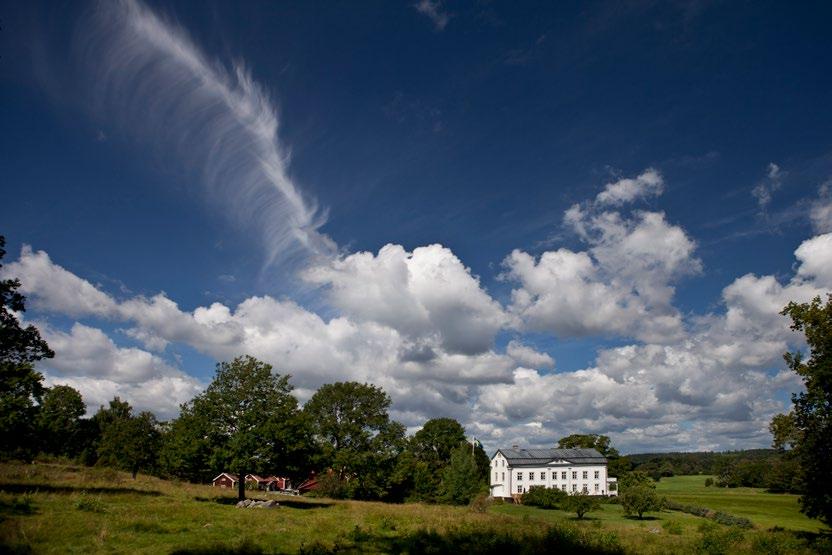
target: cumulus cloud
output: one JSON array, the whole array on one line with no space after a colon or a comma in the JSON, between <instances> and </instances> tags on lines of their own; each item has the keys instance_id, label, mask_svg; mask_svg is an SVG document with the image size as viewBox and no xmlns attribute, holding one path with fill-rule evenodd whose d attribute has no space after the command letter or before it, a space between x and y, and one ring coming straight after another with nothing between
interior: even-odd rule
<instances>
[{"instance_id":1,"label":"cumulus cloud","mask_svg":"<svg viewBox=\"0 0 832 555\"><path fill-rule=\"evenodd\" d=\"M796 258L801 262L798 271L799 276L808 280L813 280L819 286L832 289L832 232L815 237L802 243L795 253Z\"/></svg>"},{"instance_id":2,"label":"cumulus cloud","mask_svg":"<svg viewBox=\"0 0 832 555\"><path fill-rule=\"evenodd\" d=\"M516 340L511 340L506 347L506 354L514 360L519 366L523 366L535 368L553 368L555 364L554 359L547 353L540 352Z\"/></svg>"},{"instance_id":3,"label":"cumulus cloud","mask_svg":"<svg viewBox=\"0 0 832 555\"><path fill-rule=\"evenodd\" d=\"M308 269L304 275L308 281L327 287L329 300L332 304L359 321L372 321L391 327L414 342L434 337L448 352L474 355L490 349L496 332L507 324L510 319L499 304L482 288L479 281L450 250L440 245L416 248L411 254L398 245L387 244L375 255L368 252L357 253Z\"/></svg>"},{"instance_id":4,"label":"cumulus cloud","mask_svg":"<svg viewBox=\"0 0 832 555\"><path fill-rule=\"evenodd\" d=\"M52 263L47 253L43 251L33 252L30 246L24 245L18 260L7 265L0 272L7 277L25 276L22 292L39 292L34 300L35 308L42 306L50 310L74 317L91 315L110 316L115 312L117 304L111 297L101 291L88 281L81 278L59 266Z\"/></svg>"},{"instance_id":5,"label":"cumulus cloud","mask_svg":"<svg viewBox=\"0 0 832 555\"><path fill-rule=\"evenodd\" d=\"M177 157L177 163L195 170L205 196L241 227L255 229L260 233L269 263L302 250L305 255L333 251L332 242L317 231L326 218L304 194L288 174L288 155L278 142L278 117L268 94L242 63L224 64L208 57L182 28L158 15L137 0L120 0L99 4L93 17L83 22L79 34L84 66L91 72L90 81L96 88L93 94L95 108L132 134Z\"/></svg>"},{"instance_id":6,"label":"cumulus cloud","mask_svg":"<svg viewBox=\"0 0 832 555\"><path fill-rule=\"evenodd\" d=\"M695 244L680 227L670 224L663 213L634 210L629 212L605 210L605 205L615 205L643 197L648 191L659 194L663 182L657 171L650 169L633 179L624 179L606 186L593 203L574 205L564 213L564 222L588 247L586 251L576 252L566 248L544 252L538 258L517 249L504 260L505 278L520 285L512 291L510 311L520 317L528 329L546 331L562 337L611 334L651 341L678 340L683 330L682 318L672 304L676 279L701 272L701 262L694 256Z\"/></svg>"},{"instance_id":7,"label":"cumulus cloud","mask_svg":"<svg viewBox=\"0 0 832 555\"><path fill-rule=\"evenodd\" d=\"M615 182L606 184L603 190L596 197L596 203L603 206L618 206L651 196L659 196L664 190L664 180L660 173L653 168L649 168L635 178L623 178Z\"/></svg>"},{"instance_id":8,"label":"cumulus cloud","mask_svg":"<svg viewBox=\"0 0 832 555\"><path fill-rule=\"evenodd\" d=\"M559 437L576 431L606 433L624 450L715 449L769 444L767 426L772 414L785 409L781 394L800 390L800 378L782 369L781 354L802 344L779 311L790 301L806 301L832 288L832 234L814 236L797 247L794 276L785 282L772 276L748 274L735 279L722 290L720 307L712 312L684 317L671 305L676 279L701 270L692 239L658 212L607 210L590 203L573 210L566 220L586 245L586 251L552 250L537 257L515 250L506 260L505 277L515 284L508 310L502 307L450 250L437 244L408 251L389 244L376 253L360 252L311 266L302 277L323 288L336 315L326 318L288 299L254 295L234 306L217 303L185 310L164 294L117 299L52 261L47 254L24 246L18 260L2 268L3 277L20 277L24 292L41 313L109 319L124 326L122 332L148 349L119 346L100 329L77 322L65 330L38 323L57 356L41 365L50 383L67 383L79 388L93 407L117 394L162 416L175 415L176 405L197 393L203 385L162 358L169 343L185 344L219 361L247 353L273 364L277 372L290 374L302 401L321 385L336 380L368 381L384 388L393 398L392 415L412 428L437 415L456 418L491 447L513 444L550 445ZM524 328L562 336L602 335L637 338L633 343L599 349L588 368L553 370L554 358L529 346L520 334L501 352L494 348L495 335Z\"/></svg>"}]
</instances>

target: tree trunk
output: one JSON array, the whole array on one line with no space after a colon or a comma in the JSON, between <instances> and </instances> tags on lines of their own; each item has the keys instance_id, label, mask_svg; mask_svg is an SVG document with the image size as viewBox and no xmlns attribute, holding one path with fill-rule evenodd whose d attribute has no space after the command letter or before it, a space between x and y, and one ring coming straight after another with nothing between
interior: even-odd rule
<instances>
[{"instance_id":1,"label":"tree trunk","mask_svg":"<svg viewBox=\"0 0 832 555\"><path fill-rule=\"evenodd\" d=\"M137 477L137 474L139 469L138 466L133 466L132 471L132 478L134 481Z\"/></svg>"},{"instance_id":2,"label":"tree trunk","mask_svg":"<svg viewBox=\"0 0 832 555\"><path fill-rule=\"evenodd\" d=\"M245 500L245 473L241 471L238 475L238 500L240 501Z\"/></svg>"}]
</instances>

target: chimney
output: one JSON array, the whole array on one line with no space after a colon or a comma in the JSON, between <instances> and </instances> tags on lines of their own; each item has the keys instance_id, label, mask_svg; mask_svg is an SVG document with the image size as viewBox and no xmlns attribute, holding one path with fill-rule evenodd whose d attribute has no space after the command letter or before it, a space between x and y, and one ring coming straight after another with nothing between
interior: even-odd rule
<instances>
[{"instance_id":1,"label":"chimney","mask_svg":"<svg viewBox=\"0 0 832 555\"><path fill-rule=\"evenodd\" d=\"M512 448L514 450L518 450L519 448L519 446L517 445L513 445Z\"/></svg>"}]
</instances>

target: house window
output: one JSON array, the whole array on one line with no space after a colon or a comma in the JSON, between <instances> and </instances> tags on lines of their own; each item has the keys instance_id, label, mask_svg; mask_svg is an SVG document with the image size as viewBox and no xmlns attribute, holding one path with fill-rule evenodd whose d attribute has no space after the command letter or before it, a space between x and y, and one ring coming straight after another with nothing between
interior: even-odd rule
<instances>
[{"instance_id":1,"label":"house window","mask_svg":"<svg viewBox=\"0 0 832 555\"><path fill-rule=\"evenodd\" d=\"M494 480L495 482L498 481L498 474L496 471L495 474Z\"/></svg>"},{"instance_id":2,"label":"house window","mask_svg":"<svg viewBox=\"0 0 832 555\"><path fill-rule=\"evenodd\" d=\"M588 491L587 485L583 485L583 486L582 490L585 495L586 493L587 495Z\"/></svg>"},{"instance_id":3,"label":"house window","mask_svg":"<svg viewBox=\"0 0 832 555\"><path fill-rule=\"evenodd\" d=\"M599 471L596 470L594 473L594 477L595 479L599 479Z\"/></svg>"},{"instance_id":4,"label":"house window","mask_svg":"<svg viewBox=\"0 0 832 555\"><path fill-rule=\"evenodd\" d=\"M567 472L565 471L564 470L561 474L561 478L562 480L566 480L567 478Z\"/></svg>"},{"instance_id":5,"label":"house window","mask_svg":"<svg viewBox=\"0 0 832 555\"><path fill-rule=\"evenodd\" d=\"M594 486L594 490L596 493L599 492L599 484L596 483Z\"/></svg>"},{"instance_id":6,"label":"house window","mask_svg":"<svg viewBox=\"0 0 832 555\"><path fill-rule=\"evenodd\" d=\"M520 485L518 485L517 488L517 493L523 493L523 487Z\"/></svg>"},{"instance_id":7,"label":"house window","mask_svg":"<svg viewBox=\"0 0 832 555\"><path fill-rule=\"evenodd\" d=\"M562 491L566 492L567 490L567 485L565 484L563 484L561 490L562 488Z\"/></svg>"},{"instance_id":8,"label":"house window","mask_svg":"<svg viewBox=\"0 0 832 555\"><path fill-rule=\"evenodd\" d=\"M518 481L522 481L523 479L523 474L522 472L518 472L517 475L517 479Z\"/></svg>"},{"instance_id":9,"label":"house window","mask_svg":"<svg viewBox=\"0 0 832 555\"><path fill-rule=\"evenodd\" d=\"M552 474L552 480L556 480L557 478L557 472L553 471Z\"/></svg>"},{"instance_id":10,"label":"house window","mask_svg":"<svg viewBox=\"0 0 832 555\"><path fill-rule=\"evenodd\" d=\"M588 475L588 473L587 471L583 471L582 473L582 477L583 479L587 479Z\"/></svg>"},{"instance_id":11,"label":"house window","mask_svg":"<svg viewBox=\"0 0 832 555\"><path fill-rule=\"evenodd\" d=\"M503 473L505 472L501 473L502 477L502 481L505 481L505 473Z\"/></svg>"},{"instance_id":12,"label":"house window","mask_svg":"<svg viewBox=\"0 0 832 555\"><path fill-rule=\"evenodd\" d=\"M530 472L529 475L529 480L532 481L534 480L534 472Z\"/></svg>"},{"instance_id":13,"label":"house window","mask_svg":"<svg viewBox=\"0 0 832 555\"><path fill-rule=\"evenodd\" d=\"M572 490L573 492L577 491L577 484L572 484Z\"/></svg>"},{"instance_id":14,"label":"house window","mask_svg":"<svg viewBox=\"0 0 832 555\"><path fill-rule=\"evenodd\" d=\"M573 471L572 474L572 478L573 480L577 479L577 471Z\"/></svg>"}]
</instances>

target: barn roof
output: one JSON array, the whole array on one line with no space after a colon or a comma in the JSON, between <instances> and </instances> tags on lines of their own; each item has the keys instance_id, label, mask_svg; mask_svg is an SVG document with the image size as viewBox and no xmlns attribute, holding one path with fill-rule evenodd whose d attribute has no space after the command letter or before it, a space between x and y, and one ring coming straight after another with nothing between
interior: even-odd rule
<instances>
[{"instance_id":1,"label":"barn roof","mask_svg":"<svg viewBox=\"0 0 832 555\"><path fill-rule=\"evenodd\" d=\"M223 472L213 479L212 481L215 481L224 476L228 477L229 478L234 481L237 481L238 479L237 475L224 472Z\"/></svg>"},{"instance_id":2,"label":"barn roof","mask_svg":"<svg viewBox=\"0 0 832 555\"><path fill-rule=\"evenodd\" d=\"M603 464L607 462L606 458L594 449L517 449L499 449L497 452L502 454L508 461L510 466L537 465L559 459L565 460L575 464Z\"/></svg>"}]
</instances>

